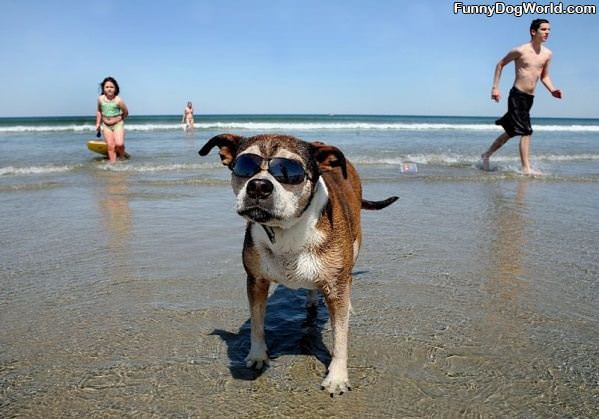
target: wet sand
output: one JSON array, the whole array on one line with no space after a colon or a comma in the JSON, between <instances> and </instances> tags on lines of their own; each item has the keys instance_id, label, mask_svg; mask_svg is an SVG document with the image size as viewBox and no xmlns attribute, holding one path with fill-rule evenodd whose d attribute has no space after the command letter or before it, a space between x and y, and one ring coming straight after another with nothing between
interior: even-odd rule
<instances>
[{"instance_id":1,"label":"wet sand","mask_svg":"<svg viewBox=\"0 0 599 419\"><path fill-rule=\"evenodd\" d=\"M479 181L409 179L399 183L366 183L364 196L374 200L398 193L400 201L384 211L363 213L364 246L354 272L353 315L350 320L349 371L353 391L332 399L319 388L330 358L331 332L325 305L310 313L304 309L305 293L273 287L267 314L267 341L274 362L260 374L246 369L242 362L249 348L249 321L241 257L243 221L232 212L233 195L227 186L180 185L162 189L128 182L126 173L105 172L83 185L11 193L2 230L0 310L0 417L10 417L372 417L596 417L599 396L598 273L595 184L556 182L522 178Z\"/></svg>"}]
</instances>

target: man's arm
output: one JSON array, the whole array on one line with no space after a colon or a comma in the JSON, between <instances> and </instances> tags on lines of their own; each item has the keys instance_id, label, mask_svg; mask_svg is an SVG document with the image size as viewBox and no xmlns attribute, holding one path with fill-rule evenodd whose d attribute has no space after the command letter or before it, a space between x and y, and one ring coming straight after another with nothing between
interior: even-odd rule
<instances>
[{"instance_id":1,"label":"man's arm","mask_svg":"<svg viewBox=\"0 0 599 419\"><path fill-rule=\"evenodd\" d=\"M561 90L555 88L550 77L549 73L549 69L551 60L551 55L543 67L541 75L541 80L544 85L555 98L561 99L563 95Z\"/></svg>"},{"instance_id":2,"label":"man's arm","mask_svg":"<svg viewBox=\"0 0 599 419\"><path fill-rule=\"evenodd\" d=\"M491 97L493 101L499 102L500 98L499 84L503 67L513 61L519 58L521 54L517 48L512 50L504 57L498 62L495 68Z\"/></svg>"}]
</instances>

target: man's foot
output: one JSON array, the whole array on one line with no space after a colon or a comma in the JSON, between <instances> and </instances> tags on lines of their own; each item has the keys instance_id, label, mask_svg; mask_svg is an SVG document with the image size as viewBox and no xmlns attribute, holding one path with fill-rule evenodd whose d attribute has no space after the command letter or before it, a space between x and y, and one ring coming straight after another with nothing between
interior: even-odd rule
<instances>
[{"instance_id":1,"label":"man's foot","mask_svg":"<svg viewBox=\"0 0 599 419\"><path fill-rule=\"evenodd\" d=\"M483 154L481 155L482 165L482 169L485 171L490 171L490 167L489 156L485 154Z\"/></svg>"},{"instance_id":2,"label":"man's foot","mask_svg":"<svg viewBox=\"0 0 599 419\"><path fill-rule=\"evenodd\" d=\"M531 169L530 167L523 167L522 170L522 174L528 176L537 176L542 175L544 174L540 171Z\"/></svg>"}]
</instances>

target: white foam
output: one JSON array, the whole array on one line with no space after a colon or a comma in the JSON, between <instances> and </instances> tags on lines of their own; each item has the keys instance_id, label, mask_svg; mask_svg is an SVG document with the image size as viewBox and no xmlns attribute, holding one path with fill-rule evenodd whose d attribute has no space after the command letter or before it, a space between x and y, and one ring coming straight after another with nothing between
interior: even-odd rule
<instances>
[{"instance_id":1,"label":"white foam","mask_svg":"<svg viewBox=\"0 0 599 419\"><path fill-rule=\"evenodd\" d=\"M599 155L595 154L576 154L572 155L541 155L535 156L535 160L558 161L572 161L595 160L599 160Z\"/></svg>"},{"instance_id":2,"label":"white foam","mask_svg":"<svg viewBox=\"0 0 599 419\"><path fill-rule=\"evenodd\" d=\"M42 166L20 167L7 166L0 168L0 176L7 175L20 175L39 174L58 173L71 171L75 167L69 166Z\"/></svg>"},{"instance_id":3,"label":"white foam","mask_svg":"<svg viewBox=\"0 0 599 419\"><path fill-rule=\"evenodd\" d=\"M533 123L533 131L558 132L599 132L599 126L595 125L537 125Z\"/></svg>"},{"instance_id":4,"label":"white foam","mask_svg":"<svg viewBox=\"0 0 599 419\"><path fill-rule=\"evenodd\" d=\"M262 131L289 130L358 130L393 131L489 131L500 130L501 128L494 124L471 124L427 123L374 123L352 122L328 123L324 122L312 123L301 123L267 122L263 123L255 122L224 122L222 123L216 122L214 123L196 124L196 127L206 129L230 129ZM599 125L535 125L534 129L538 131L573 132L599 132Z\"/></svg>"},{"instance_id":5,"label":"white foam","mask_svg":"<svg viewBox=\"0 0 599 419\"><path fill-rule=\"evenodd\" d=\"M388 123L350 122L203 122L195 124L196 129L211 130L246 130L267 132L282 131L344 130L359 131L496 131L502 129L494 124L429 123L392 122ZM63 125L20 125L0 127L0 133L45 132L95 132L95 126L90 124L67 124ZM534 131L557 132L599 132L599 125L545 125L533 124ZM181 130L181 123L128 123L125 129L133 131L163 131Z\"/></svg>"},{"instance_id":6,"label":"white foam","mask_svg":"<svg viewBox=\"0 0 599 419\"><path fill-rule=\"evenodd\" d=\"M412 162L420 164L452 165L459 164L472 164L480 161L480 155L467 155L443 153L439 154L431 153L429 154L409 154L399 157L380 158L380 157L357 156L350 158L353 163L365 165L402 165L408 162ZM599 154L585 154L567 155L541 154L533 156L535 161L570 161L599 160ZM520 162L519 156L503 156L499 155L492 158L493 162Z\"/></svg>"},{"instance_id":7,"label":"white foam","mask_svg":"<svg viewBox=\"0 0 599 419\"><path fill-rule=\"evenodd\" d=\"M144 173L178 171L187 171L212 169L224 167L219 163L186 164L176 164L154 165L147 165L119 164L114 165L106 163L101 166L103 170L122 172Z\"/></svg>"},{"instance_id":8,"label":"white foam","mask_svg":"<svg viewBox=\"0 0 599 419\"><path fill-rule=\"evenodd\" d=\"M83 125L69 124L67 125L20 125L12 126L0 127L0 133L10 133L33 132L74 132L95 131L95 125Z\"/></svg>"}]
</instances>

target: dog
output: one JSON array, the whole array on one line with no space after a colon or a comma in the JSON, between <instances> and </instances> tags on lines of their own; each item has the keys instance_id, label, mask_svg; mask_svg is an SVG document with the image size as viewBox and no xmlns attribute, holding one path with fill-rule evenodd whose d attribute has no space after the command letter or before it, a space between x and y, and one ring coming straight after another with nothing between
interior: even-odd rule
<instances>
[{"instance_id":1,"label":"dog","mask_svg":"<svg viewBox=\"0 0 599 419\"><path fill-rule=\"evenodd\" d=\"M264 324L269 285L274 282L294 289L309 288L308 305L315 305L318 289L322 292L328 309L333 333L333 353L327 374L320 386L332 395L351 390L347 368L347 348L352 272L362 241L360 215L361 209L382 209L399 199L394 196L381 201L368 201L363 199L360 179L354 167L337 147L318 142L306 142L291 136L271 134L247 138L231 134L221 134L210 139L198 153L205 157L214 147L218 147L220 159L232 172L231 184L236 197L236 212L247 220L243 251L243 263L247 276L247 288L251 317L251 347L246 359L248 368L262 369L269 361L265 339Z\"/></svg>"}]
</instances>

